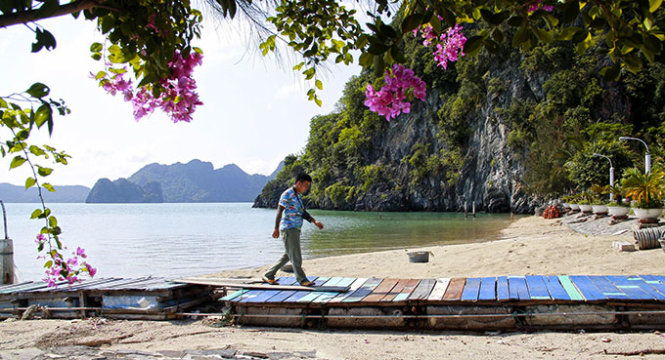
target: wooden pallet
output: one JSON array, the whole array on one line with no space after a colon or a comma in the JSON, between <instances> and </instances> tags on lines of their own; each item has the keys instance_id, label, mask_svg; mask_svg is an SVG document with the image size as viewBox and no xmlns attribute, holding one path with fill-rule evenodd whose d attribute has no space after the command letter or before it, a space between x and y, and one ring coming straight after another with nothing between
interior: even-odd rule
<instances>
[{"instance_id":1,"label":"wooden pallet","mask_svg":"<svg viewBox=\"0 0 665 360\"><path fill-rule=\"evenodd\" d=\"M387 328L408 327L444 329L476 329L485 330L528 327L566 329L582 326L589 329L665 327L665 275L609 276L562 275L558 276L516 276L422 279L398 279L325 277L315 278L315 287L350 287L347 292L253 289L241 289L222 298L243 324L270 325L276 322L281 326L311 326ZM280 284L292 284L294 278L279 278Z\"/></svg>"}]
</instances>

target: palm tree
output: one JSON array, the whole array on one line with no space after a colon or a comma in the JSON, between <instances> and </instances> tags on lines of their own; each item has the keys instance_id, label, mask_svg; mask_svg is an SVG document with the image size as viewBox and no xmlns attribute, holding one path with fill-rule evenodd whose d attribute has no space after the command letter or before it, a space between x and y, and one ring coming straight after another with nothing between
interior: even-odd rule
<instances>
[{"instance_id":1,"label":"palm tree","mask_svg":"<svg viewBox=\"0 0 665 360\"><path fill-rule=\"evenodd\" d=\"M665 177L665 172L659 168L653 168L650 173L646 174L639 169L635 168L631 168L626 170L622 181L622 185L625 191L626 195L639 202L639 207L646 208L656 208L662 206L661 201L663 194L663 180Z\"/></svg>"}]
</instances>

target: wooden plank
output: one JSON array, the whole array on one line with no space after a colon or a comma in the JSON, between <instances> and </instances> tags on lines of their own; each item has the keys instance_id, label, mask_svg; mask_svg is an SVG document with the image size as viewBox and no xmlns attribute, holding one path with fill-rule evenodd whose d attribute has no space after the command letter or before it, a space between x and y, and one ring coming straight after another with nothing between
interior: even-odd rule
<instances>
[{"instance_id":1,"label":"wooden plank","mask_svg":"<svg viewBox=\"0 0 665 360\"><path fill-rule=\"evenodd\" d=\"M526 276L526 281L530 299L533 300L551 300L549 292L543 276Z\"/></svg>"},{"instance_id":2,"label":"wooden plank","mask_svg":"<svg viewBox=\"0 0 665 360\"><path fill-rule=\"evenodd\" d=\"M606 300L607 298L602 292L602 291L595 286L590 280L587 276L570 276L570 279L578 290L580 291L587 301L595 301Z\"/></svg>"},{"instance_id":3,"label":"wooden plank","mask_svg":"<svg viewBox=\"0 0 665 360\"><path fill-rule=\"evenodd\" d=\"M639 277L643 279L643 282L659 293L663 295L665 295L665 286L664 282L657 277L650 275L640 275Z\"/></svg>"},{"instance_id":4,"label":"wooden plank","mask_svg":"<svg viewBox=\"0 0 665 360\"><path fill-rule=\"evenodd\" d=\"M249 297L244 297L238 302L243 303L264 303L268 301L268 300L281 292L280 290L252 290L253 296Z\"/></svg>"},{"instance_id":5,"label":"wooden plank","mask_svg":"<svg viewBox=\"0 0 665 360\"><path fill-rule=\"evenodd\" d=\"M316 281L314 286L323 286L327 284L329 284L329 286L333 286L342 278L330 278L324 277L326 278L320 278ZM323 292L312 292L304 297L303 297L298 300L299 303L309 303L311 302L320 296Z\"/></svg>"},{"instance_id":6,"label":"wooden plank","mask_svg":"<svg viewBox=\"0 0 665 360\"><path fill-rule=\"evenodd\" d=\"M326 303L341 295L337 292L320 292L318 297L311 302L314 303ZM349 287L356 279L354 278L334 278L332 279L338 279L336 285L337 286Z\"/></svg>"},{"instance_id":7,"label":"wooden plank","mask_svg":"<svg viewBox=\"0 0 665 360\"><path fill-rule=\"evenodd\" d=\"M461 300L464 301L477 301L479 293L481 282L481 278L467 278Z\"/></svg>"},{"instance_id":8,"label":"wooden plank","mask_svg":"<svg viewBox=\"0 0 665 360\"><path fill-rule=\"evenodd\" d=\"M328 301L328 303L336 303L341 302L352 294L356 291L368 280L370 279L367 278L357 278L359 279L355 279L351 285L349 285L349 291L340 294L334 298Z\"/></svg>"},{"instance_id":9,"label":"wooden plank","mask_svg":"<svg viewBox=\"0 0 665 360\"><path fill-rule=\"evenodd\" d=\"M550 295L553 300L558 300L567 301L571 300L570 296L561 284L557 276L545 276L544 278L547 289Z\"/></svg>"},{"instance_id":10,"label":"wooden plank","mask_svg":"<svg viewBox=\"0 0 665 360\"><path fill-rule=\"evenodd\" d=\"M406 283L404 287L399 294L396 295L392 301L392 302L396 302L403 301L407 300L410 295L415 289L417 287L421 280L417 279L411 279L406 282Z\"/></svg>"},{"instance_id":11,"label":"wooden plank","mask_svg":"<svg viewBox=\"0 0 665 360\"><path fill-rule=\"evenodd\" d=\"M436 283L432 291L428 297L427 300L432 301L438 301L442 299L450 282L450 278L440 278L436 280Z\"/></svg>"},{"instance_id":12,"label":"wooden plank","mask_svg":"<svg viewBox=\"0 0 665 360\"><path fill-rule=\"evenodd\" d=\"M281 291L277 294L267 300L266 299L266 303L271 304L281 303L282 302L291 296L297 293L302 293L302 292L291 290L287 290L289 291Z\"/></svg>"},{"instance_id":13,"label":"wooden plank","mask_svg":"<svg viewBox=\"0 0 665 360\"><path fill-rule=\"evenodd\" d=\"M642 284L647 285L643 282L641 278L622 276L605 276L611 282L619 289L626 293L629 300L654 300L658 299L658 296L664 296L648 286L644 286L650 290L646 291L639 286L637 281ZM634 280L629 280L629 278L636 279Z\"/></svg>"},{"instance_id":14,"label":"wooden plank","mask_svg":"<svg viewBox=\"0 0 665 360\"><path fill-rule=\"evenodd\" d=\"M383 297L380 301L381 302L392 302L397 295L399 295L404 288L410 280L411 279L399 279L395 286L392 288L390 292Z\"/></svg>"},{"instance_id":15,"label":"wooden plank","mask_svg":"<svg viewBox=\"0 0 665 360\"><path fill-rule=\"evenodd\" d=\"M348 297L342 300L342 302L358 302L367 296L380 284L382 279L376 278L369 278L362 286L355 291Z\"/></svg>"},{"instance_id":16,"label":"wooden plank","mask_svg":"<svg viewBox=\"0 0 665 360\"><path fill-rule=\"evenodd\" d=\"M497 299L496 288L496 277L482 277L481 281L478 298L479 301L493 301Z\"/></svg>"},{"instance_id":17,"label":"wooden plank","mask_svg":"<svg viewBox=\"0 0 665 360\"><path fill-rule=\"evenodd\" d=\"M502 276L497 278L497 282L496 286L497 288L496 293L497 291L497 300L500 301L506 301L510 300L510 296L508 280L506 276Z\"/></svg>"},{"instance_id":18,"label":"wooden plank","mask_svg":"<svg viewBox=\"0 0 665 360\"><path fill-rule=\"evenodd\" d=\"M311 287L308 287L296 285L281 285L259 284L240 284L236 283L220 282L212 280L191 280L187 279L185 283L224 287L235 288L270 290L285 290L308 291L344 292L348 291L349 287L325 287L321 286L315 282L315 286Z\"/></svg>"},{"instance_id":19,"label":"wooden plank","mask_svg":"<svg viewBox=\"0 0 665 360\"><path fill-rule=\"evenodd\" d=\"M244 289L243 289L231 293L221 298L220 301L231 301L236 298L241 296L249 291L250 290Z\"/></svg>"},{"instance_id":20,"label":"wooden plank","mask_svg":"<svg viewBox=\"0 0 665 360\"><path fill-rule=\"evenodd\" d=\"M606 277L602 276L588 276L589 280L600 290L607 299L622 300L628 299L628 295L623 291L619 289L610 281Z\"/></svg>"},{"instance_id":21,"label":"wooden plank","mask_svg":"<svg viewBox=\"0 0 665 360\"><path fill-rule=\"evenodd\" d=\"M423 279L420 283L414 290L407 300L423 300L427 298L436 284L436 280L432 279Z\"/></svg>"},{"instance_id":22,"label":"wooden plank","mask_svg":"<svg viewBox=\"0 0 665 360\"><path fill-rule=\"evenodd\" d=\"M372 292L371 294L364 298L361 302L378 302L390 292L398 282L398 279L384 279Z\"/></svg>"},{"instance_id":23,"label":"wooden plank","mask_svg":"<svg viewBox=\"0 0 665 360\"><path fill-rule=\"evenodd\" d=\"M569 276L558 276L558 280L568 295L571 300L578 301L582 301L586 300L583 295L580 293L571 280Z\"/></svg>"},{"instance_id":24,"label":"wooden plank","mask_svg":"<svg viewBox=\"0 0 665 360\"><path fill-rule=\"evenodd\" d=\"M452 278L446 291L443 297L443 300L450 301L458 301L461 299L464 288L466 282L466 278Z\"/></svg>"},{"instance_id":25,"label":"wooden plank","mask_svg":"<svg viewBox=\"0 0 665 360\"><path fill-rule=\"evenodd\" d=\"M508 276L509 290L509 296L511 300L520 300L524 301L526 300L530 300L528 289L526 282L525 276Z\"/></svg>"}]
</instances>

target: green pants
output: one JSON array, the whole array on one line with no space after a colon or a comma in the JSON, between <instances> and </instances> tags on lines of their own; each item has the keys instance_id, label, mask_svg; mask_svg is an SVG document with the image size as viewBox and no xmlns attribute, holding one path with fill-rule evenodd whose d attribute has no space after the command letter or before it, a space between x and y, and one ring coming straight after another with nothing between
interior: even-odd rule
<instances>
[{"instance_id":1,"label":"green pants","mask_svg":"<svg viewBox=\"0 0 665 360\"><path fill-rule=\"evenodd\" d=\"M264 276L269 279L274 279L277 271L288 262L291 261L296 278L299 283L301 283L308 280L302 268L302 260L300 242L300 230L293 228L282 231L282 237L285 247L285 252L280 259Z\"/></svg>"}]
</instances>

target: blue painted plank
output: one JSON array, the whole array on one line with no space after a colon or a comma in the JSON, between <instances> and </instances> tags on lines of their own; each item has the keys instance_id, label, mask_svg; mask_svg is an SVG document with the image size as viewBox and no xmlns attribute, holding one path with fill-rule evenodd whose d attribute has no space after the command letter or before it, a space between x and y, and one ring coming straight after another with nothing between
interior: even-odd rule
<instances>
[{"instance_id":1,"label":"blue painted plank","mask_svg":"<svg viewBox=\"0 0 665 360\"><path fill-rule=\"evenodd\" d=\"M559 281L558 276L548 276L544 277L547 288L550 295L553 300L571 300L571 298Z\"/></svg>"},{"instance_id":2,"label":"blue painted plank","mask_svg":"<svg viewBox=\"0 0 665 360\"><path fill-rule=\"evenodd\" d=\"M481 282L481 278L467 278L465 286L463 291L461 301L477 301L479 293Z\"/></svg>"},{"instance_id":3,"label":"blue painted plank","mask_svg":"<svg viewBox=\"0 0 665 360\"><path fill-rule=\"evenodd\" d=\"M288 291L281 291L276 295L272 297L265 302L269 303L278 303L282 302L291 296L299 292L297 291L292 290Z\"/></svg>"},{"instance_id":4,"label":"blue painted plank","mask_svg":"<svg viewBox=\"0 0 665 360\"><path fill-rule=\"evenodd\" d=\"M478 300L488 301L492 301L497 299L496 290L496 277L481 277L481 283L478 298Z\"/></svg>"},{"instance_id":5,"label":"blue painted plank","mask_svg":"<svg viewBox=\"0 0 665 360\"><path fill-rule=\"evenodd\" d=\"M510 296L509 289L508 280L506 276L502 276L497 279L497 299L500 301L506 301L510 300Z\"/></svg>"},{"instance_id":6,"label":"blue painted plank","mask_svg":"<svg viewBox=\"0 0 665 360\"><path fill-rule=\"evenodd\" d=\"M607 298L602 292L602 291L595 286L590 280L587 276L570 276L570 280L572 281L575 286L585 298L587 301L591 301L606 300Z\"/></svg>"},{"instance_id":7,"label":"blue painted plank","mask_svg":"<svg viewBox=\"0 0 665 360\"><path fill-rule=\"evenodd\" d=\"M508 277L510 296L510 300L530 300L530 298L527 286L525 277L521 276L512 276Z\"/></svg>"},{"instance_id":8,"label":"blue painted plank","mask_svg":"<svg viewBox=\"0 0 665 360\"><path fill-rule=\"evenodd\" d=\"M660 280L659 277L658 277L651 275L640 275L639 277L643 279L643 282L651 288L657 291L660 295L665 295L665 286L664 281ZM659 298L659 300L664 300L661 298ZM640 286L643 287L645 286Z\"/></svg>"},{"instance_id":9,"label":"blue painted plank","mask_svg":"<svg viewBox=\"0 0 665 360\"><path fill-rule=\"evenodd\" d=\"M231 301L241 296L250 290L239 290L225 296L220 299L220 301Z\"/></svg>"},{"instance_id":10,"label":"blue painted plank","mask_svg":"<svg viewBox=\"0 0 665 360\"><path fill-rule=\"evenodd\" d=\"M610 281L604 276L587 276L590 280L603 294L607 299L618 300L624 300L628 299L628 295L623 291L619 289Z\"/></svg>"},{"instance_id":11,"label":"blue painted plank","mask_svg":"<svg viewBox=\"0 0 665 360\"><path fill-rule=\"evenodd\" d=\"M365 297L372 293L373 290L381 283L382 279L378 278L370 278L358 289L346 298L341 301L344 302L356 302L361 301Z\"/></svg>"},{"instance_id":12,"label":"blue painted plank","mask_svg":"<svg viewBox=\"0 0 665 360\"><path fill-rule=\"evenodd\" d=\"M282 291L279 290L262 290L255 292L252 297L245 297L238 302L245 303L249 303L247 302L256 303L263 303L268 301L268 300L276 295Z\"/></svg>"},{"instance_id":13,"label":"blue painted plank","mask_svg":"<svg viewBox=\"0 0 665 360\"><path fill-rule=\"evenodd\" d=\"M526 281L530 299L533 300L551 300L551 299L545 280L543 276L526 276Z\"/></svg>"},{"instance_id":14,"label":"blue painted plank","mask_svg":"<svg viewBox=\"0 0 665 360\"><path fill-rule=\"evenodd\" d=\"M660 296L664 299L663 295L659 293L645 283L640 278L624 276L605 276L611 282L619 289L620 289L627 294L629 300L653 300ZM646 291L639 285L645 285ZM635 280L628 280L633 279Z\"/></svg>"},{"instance_id":15,"label":"blue painted plank","mask_svg":"<svg viewBox=\"0 0 665 360\"><path fill-rule=\"evenodd\" d=\"M281 277L277 279L279 285L286 285L288 286L297 284L296 278L292 276L287 276L289 277Z\"/></svg>"}]
</instances>

